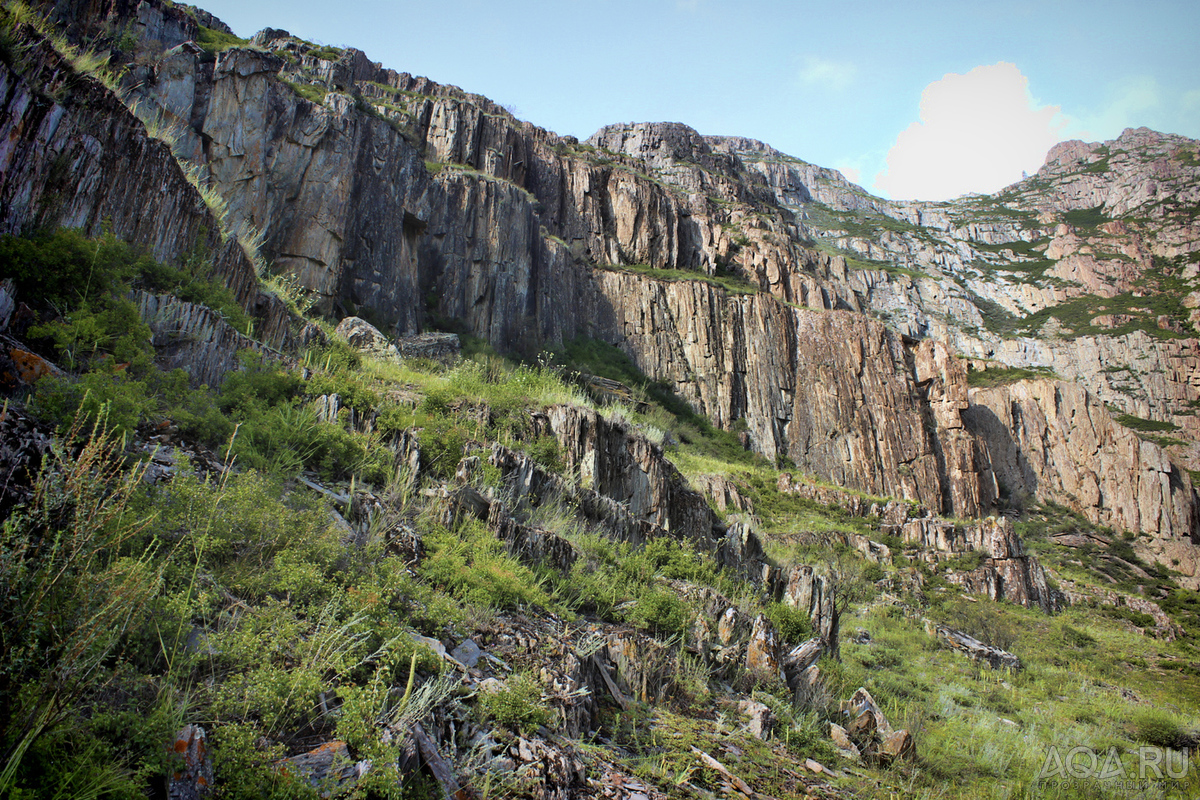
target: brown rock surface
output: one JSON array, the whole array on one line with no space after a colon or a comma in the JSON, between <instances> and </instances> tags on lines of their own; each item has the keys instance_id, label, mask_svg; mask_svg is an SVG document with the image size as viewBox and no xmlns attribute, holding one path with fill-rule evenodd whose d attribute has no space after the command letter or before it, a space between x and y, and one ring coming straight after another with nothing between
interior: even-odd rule
<instances>
[{"instance_id":1,"label":"brown rock surface","mask_svg":"<svg viewBox=\"0 0 1200 800\"><path fill-rule=\"evenodd\" d=\"M1053 501L1073 509L1097 524L1146 533L1165 540L1188 540L1198 528L1198 511L1189 474L1171 462L1165 450L1113 422L1109 412L1078 385L1048 380L1028 380L997 388L971 390L971 405L966 414L967 425L987 444L995 476L1011 496Z\"/></svg>"},{"instance_id":2,"label":"brown rock surface","mask_svg":"<svg viewBox=\"0 0 1200 800\"><path fill-rule=\"evenodd\" d=\"M754 621L749 642L747 646L746 670L769 683L779 681L781 677L780 648L776 633L771 623L765 616L760 614Z\"/></svg>"}]
</instances>

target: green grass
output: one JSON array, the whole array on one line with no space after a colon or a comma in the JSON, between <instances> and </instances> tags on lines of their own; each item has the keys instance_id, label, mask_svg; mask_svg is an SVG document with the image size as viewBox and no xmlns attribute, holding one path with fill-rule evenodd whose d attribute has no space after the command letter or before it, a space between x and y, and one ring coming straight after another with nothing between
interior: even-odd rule
<instances>
[{"instance_id":1,"label":"green grass","mask_svg":"<svg viewBox=\"0 0 1200 800\"><path fill-rule=\"evenodd\" d=\"M1184 166L1193 168L1200 167L1200 150L1180 148L1173 153L1173 158Z\"/></svg>"},{"instance_id":2,"label":"green grass","mask_svg":"<svg viewBox=\"0 0 1200 800\"><path fill-rule=\"evenodd\" d=\"M1092 152L1093 154L1098 153L1102 156L1094 162L1086 165L1081 171L1085 174L1101 174L1108 171L1110 162L1111 152L1107 145L1102 145Z\"/></svg>"},{"instance_id":3,"label":"green grass","mask_svg":"<svg viewBox=\"0 0 1200 800\"><path fill-rule=\"evenodd\" d=\"M214 54L233 47L240 47L249 45L249 40L241 38L235 35L206 27L198 25L197 44L209 54Z\"/></svg>"},{"instance_id":4,"label":"green grass","mask_svg":"<svg viewBox=\"0 0 1200 800\"><path fill-rule=\"evenodd\" d=\"M330 46L321 46L308 51L306 55L319 59L327 61L336 61L341 58L344 51L342 49Z\"/></svg>"},{"instance_id":5,"label":"green grass","mask_svg":"<svg viewBox=\"0 0 1200 800\"><path fill-rule=\"evenodd\" d=\"M843 697L857 685L866 685L894 725L912 729L918 742L918 760L903 771L869 770L869 776L879 784L860 796L878 798L893 796L944 796L946 781L954 781L954 797L1024 796L1030 792L1052 744L1065 751L1076 745L1095 748L1104 754L1113 745L1136 776L1136 747L1147 742L1179 741L1179 734L1193 724L1200 693L1193 684L1180 696L1171 696L1171 687L1183 688L1183 680L1138 666L1173 652L1177 648L1131 632L1122 624L1094 611L1073 609L1056 618L987 600L969 604L960 600L947 603L931 617L987 640L999 641L1022 659L1023 671L1000 675L939 647L921 631L917 621L893 609L874 609L843 620L843 631L862 627L872 635L870 645L846 645L842 664L834 673L841 682ZM1079 791L1037 796L1082 797L1123 797L1121 787L1100 780L1083 782ZM1144 701L1182 705L1187 712L1155 712L1119 694L1113 683L1130 688ZM1189 786L1200 786L1193 773Z\"/></svg>"},{"instance_id":6,"label":"green grass","mask_svg":"<svg viewBox=\"0 0 1200 800\"><path fill-rule=\"evenodd\" d=\"M848 268L854 270L870 270L881 271L897 275L903 275L913 278L925 278L929 277L926 273L899 265L892 262L870 260L862 258L852 252L835 247L824 241L818 241L815 246L820 252L833 256L841 256L845 261Z\"/></svg>"},{"instance_id":7,"label":"green grass","mask_svg":"<svg viewBox=\"0 0 1200 800\"><path fill-rule=\"evenodd\" d=\"M1074 298L1060 305L1044 309L1023 319L1016 329L1028 335L1034 334L1052 317L1057 318L1067 330L1067 336L1100 335L1120 336L1136 331L1142 331L1160 339L1185 338L1194 334L1189 318L1190 310L1183 304L1183 300L1191 290L1190 282L1181 277L1182 259L1167 260L1156 257L1152 268L1146 270L1136 282L1135 289L1110 298L1088 295ZM1129 315L1133 319L1112 327L1093 324L1093 318L1102 315ZM1158 317L1164 317L1183 327L1183 333L1159 326Z\"/></svg>"},{"instance_id":8,"label":"green grass","mask_svg":"<svg viewBox=\"0 0 1200 800\"><path fill-rule=\"evenodd\" d=\"M981 387L988 388L1007 385L1023 380L1040 378L1057 379L1057 375L1050 368L1030 368L1008 367L1000 365L989 365L986 369L980 370L972 369L968 371L968 385L972 387Z\"/></svg>"},{"instance_id":9,"label":"green grass","mask_svg":"<svg viewBox=\"0 0 1200 800\"><path fill-rule=\"evenodd\" d=\"M325 87L307 83L297 82L281 79L283 83L289 87L296 95L317 105L323 105L328 90Z\"/></svg>"},{"instance_id":10,"label":"green grass","mask_svg":"<svg viewBox=\"0 0 1200 800\"><path fill-rule=\"evenodd\" d=\"M1132 594L1139 594L1152 598L1169 596L1177 587L1166 568L1160 565L1146 563L1136 555L1129 540L1111 529L1093 524L1077 513L1055 503L1047 503L1032 508L1017 524L1017 530L1031 550L1049 567L1068 577L1088 582L1099 580ZM1073 547L1060 546L1053 540L1056 535L1081 536L1086 543Z\"/></svg>"},{"instance_id":11,"label":"green grass","mask_svg":"<svg viewBox=\"0 0 1200 800\"><path fill-rule=\"evenodd\" d=\"M1044 238L1031 241L1019 240L995 244L980 242L971 242L972 246L977 250L999 254L1010 250L1016 257L1036 260L1040 258L1050 240Z\"/></svg>"},{"instance_id":12,"label":"green grass","mask_svg":"<svg viewBox=\"0 0 1200 800\"><path fill-rule=\"evenodd\" d=\"M712 275L682 270L653 268L646 265L635 264L633 265L607 266L601 267L613 271L631 272L664 281L690 281L704 283L723 290L734 295L745 295L758 294L759 288L734 273L719 271Z\"/></svg>"},{"instance_id":13,"label":"green grass","mask_svg":"<svg viewBox=\"0 0 1200 800\"><path fill-rule=\"evenodd\" d=\"M680 444L678 451L672 452L672 458L708 459L713 466L722 465L728 470L729 465L752 466L764 463L761 457L746 450L735 433L717 428L705 417L697 413L665 383L649 379L622 350L612 345L596 339L579 338L564 342L562 349L554 352L554 360L569 375L573 372L581 372L617 381L634 390L633 407L624 412L637 424L654 426L669 432ZM646 412L637 412L636 405L647 404Z\"/></svg>"},{"instance_id":14,"label":"green grass","mask_svg":"<svg viewBox=\"0 0 1200 800\"><path fill-rule=\"evenodd\" d=\"M1114 420L1120 425L1142 433L1148 433L1169 432L1179 430L1179 426L1168 421L1151 420L1138 417L1134 415L1121 413L1115 416Z\"/></svg>"},{"instance_id":15,"label":"green grass","mask_svg":"<svg viewBox=\"0 0 1200 800\"><path fill-rule=\"evenodd\" d=\"M840 780L843 791L863 796L996 796L1028 789L1050 743L1086 743L1134 752L1141 743L1179 742L1200 707L1194 639L1163 642L1136 632L1144 617L1121 607L1074 608L1056 617L963 595L945 581L945 569L977 566L978 552L938 566L910 563L893 537L898 564L869 565L837 542L847 533L881 539L879 520L777 491L780 471L743 447L736 432L717 429L611 343L576 338L534 363L519 363L467 339L469 357L452 366L376 361L336 342L287 364L247 355L218 389L189 389L179 376L155 376L151 359L141 358L133 376L145 389L92 368L65 382L108 394L108 419L135 400L125 431L134 437L139 419L161 424L240 469L197 476L185 468L168 484L149 485L119 439L75 431L49 452L35 505L5 518L0 601L0 741L30 743L21 754L3 753L22 796L83 795L89 782L122 797L146 795L173 766L163 744L186 720L203 719L218 766L218 788L228 794L301 796L272 763L334 737L351 744L353 758L392 765L400 754L379 733L423 697L466 732L480 722L499 742L558 726L562 696L540 669L583 656L586 631L637 637L636 666L649 676L624 709L598 693L592 740L564 744L616 764L679 800L720 792L727 778L695 755L701 750L765 795L799 796L798 764L809 758L843 769L825 734L839 702L860 686L870 689L893 724L917 734L918 759L886 771L857 765ZM828 695L801 709L775 677L747 674L743 655L711 660L688 639L699 622L711 624L709 604L726 602L747 620L765 613L787 645L812 635L810 619L723 568L712 553L666 537L636 547L604 538L565 500L530 498L518 521L570 541L577 559L565 572L509 552L482 520L448 520L443 495L465 453L486 454L494 442L529 452L546 469L563 470L562 450L538 420L550 404L594 406L576 373L605 377L628 386L628 400L599 410L661 439L664 454L687 474L723 474L754 502L758 531L778 567L811 563L836 573L844 642L857 627L870 632L870 645L844 644L841 658L820 661ZM41 315L93 303L96 318L138 280L184 292L192 280L179 268L141 263L138 251L66 233L57 239L0 240L27 303ZM1127 594L1155 598L1190 631L1200 630L1200 598L1177 587L1166 570L1137 560L1130 541L1056 507L1043 507L1019 523L1030 548L1058 573ZM502 682L489 697L469 691L414 634L448 643L474 637L512 669L489 666ZM922 616L964 631L1018 654L1025 669L993 674L924 634ZM771 707L780 722L766 743L744 732L734 702L749 696ZM403 435L420 440L420 481L397 465L390 444ZM345 410L335 422L315 419L315 399L337 393ZM498 468L483 466L472 482L505 501ZM1095 546L1068 549L1052 542L1056 531L1094 534ZM347 546L340 518L367 524L363 548ZM406 530L422 543L420 555L404 551L398 541ZM134 328L118 314L87 331ZM380 766L378 794L393 790L399 779ZM301 471L331 488L321 494L294 480ZM1166 713L1121 697L1116 687L1128 687ZM104 632L94 649L73 646L91 631ZM107 334L94 337L100 355L117 353ZM1004 381L1015 371L988 369L977 374ZM507 638L510 625L524 626L519 643ZM195 630L210 647L187 646ZM336 696L337 715L320 712ZM78 560L54 543L81 549ZM36 727L50 708L54 725ZM465 759L455 767L478 779Z\"/></svg>"},{"instance_id":16,"label":"green grass","mask_svg":"<svg viewBox=\"0 0 1200 800\"><path fill-rule=\"evenodd\" d=\"M1096 228L1112 219L1104 213L1102 205L1093 208L1068 211L1063 214L1064 220L1070 225L1078 229L1087 229Z\"/></svg>"}]
</instances>

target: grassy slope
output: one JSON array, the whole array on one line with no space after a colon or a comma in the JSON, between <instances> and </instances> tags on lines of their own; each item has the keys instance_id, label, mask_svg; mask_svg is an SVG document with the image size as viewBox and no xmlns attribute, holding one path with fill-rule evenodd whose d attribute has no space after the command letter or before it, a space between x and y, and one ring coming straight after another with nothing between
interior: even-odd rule
<instances>
[{"instance_id":1,"label":"grassy slope","mask_svg":"<svg viewBox=\"0 0 1200 800\"><path fill-rule=\"evenodd\" d=\"M570 377L575 369L625 382L632 401L606 409L661 442L685 474L724 474L754 500L769 549L779 557L833 564L839 556L830 548L788 546L796 533L877 533L876 521L775 492L776 469L744 451L732 433L715 430L661 386L646 381L615 348L588 341L571 342L554 355L559 367L526 367L483 354L450 370L433 364L389 364L362 358L339 344L305 356L309 375L253 359L217 393L155 393L166 382L143 357L129 376L113 375L102 336L79 368L113 411L136 394L141 415L178 424L184 438L256 469L195 479L181 473L167 491L124 480L120 443L68 430L73 415L67 381L38 388L31 407L60 421L62 435L112 471L112 521L96 527L75 510L88 494L82 484L35 507L64 521L92 559L64 596L45 589L58 555L41 549L37 515L7 521L4 542L25 547L8 584L23 587L3 608L10 623L36 605L60 623L26 632L52 658L39 667L19 640L5 639L3 692L14 711L3 740L15 783L37 797L52 784L96 781L134 797L166 763L156 745L185 721L202 720L209 728L225 792L298 792L269 767L273 759L334 735L350 742L355 753L387 760L377 727L401 694L411 666L417 687L435 686L438 662L406 632L452 641L486 637L501 613L582 615L602 624L632 626L675 646L698 610L672 591L668 579L708 584L752 610L761 602L700 555L666 544L635 554L597 538L566 512L537 519L591 555L592 568L562 575L512 559L480 525L440 526L436 506L378 457L394 432L420 431L423 486L450 477L465 447L497 441L534 453L548 467L560 463L555 442L536 436L529 413L550 403L592 403ZM1018 796L1032 781L1050 743L1117 747L1126 754L1163 731L1194 726L1198 707L1194 639L1163 643L1098 609L1076 608L1055 619L1012 606L962 598L929 569L901 558L873 586L859 564L855 607L842 629L869 631L870 644L845 644L842 661L824 663L832 704L793 710L786 689L683 658L670 703L602 716L607 758L681 797L718 784L689 749L739 753L735 772L764 792L786 795L803 789L785 770L807 756L838 765L824 737L824 723L858 685L868 686L894 722L917 733L919 759L889 771L860 770L839 779L859 794ZM924 615L1013 650L1027 667L1016 675L993 673L935 645L922 630ZM355 520L354 504L314 494L292 478L303 469L344 496L384 498L390 511L372 520L367 548L346 554L328 520L331 507ZM152 591L130 595L116 637L83 659L72 648L73 637L110 619L87 599L95 583L119 585L136 566ZM773 745L761 745L740 731L724 698L750 694L770 705L782 722ZM335 390L359 417L377 414L374 432L315 420L311 401ZM534 678L534 692L497 710L476 706L475 720L519 731L544 688ZM428 555L414 570L388 548L389 534L406 526L422 534ZM64 691L73 700L37 731L37 708ZM339 712L319 714L321 691L343 699ZM194 628L208 632L209 650L184 647ZM83 316L41 344L69 343ZM66 458L55 469L69 477L81 459ZM263 752L246 746L262 737L273 744ZM20 760L12 756L23 738L31 744ZM924 573L924 590L904 589ZM139 563L113 559L144 552ZM1061 796L1095 796L1082 788ZM84 738L96 746L72 750Z\"/></svg>"}]
</instances>

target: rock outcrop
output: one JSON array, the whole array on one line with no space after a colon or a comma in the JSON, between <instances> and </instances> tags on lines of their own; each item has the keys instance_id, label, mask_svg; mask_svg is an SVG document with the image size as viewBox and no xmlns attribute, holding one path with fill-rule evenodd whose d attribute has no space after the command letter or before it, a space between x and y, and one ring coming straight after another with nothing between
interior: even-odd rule
<instances>
[{"instance_id":1,"label":"rock outcrop","mask_svg":"<svg viewBox=\"0 0 1200 800\"><path fill-rule=\"evenodd\" d=\"M989 665L993 669L1003 669L1018 670L1022 668L1018 657L1004 650L982 642L964 633L942 626L927 622L926 627L927 634L935 638L945 646L958 651L975 661Z\"/></svg>"},{"instance_id":2,"label":"rock outcrop","mask_svg":"<svg viewBox=\"0 0 1200 800\"><path fill-rule=\"evenodd\" d=\"M143 125L101 81L78 73L37 33L23 25L16 32L30 43L22 55L20 73L7 63L0 64L0 161L0 234L63 226L81 228L93 236L106 228L121 238L144 246L160 261L175 262L199 248L208 253L213 271L233 290L239 302L255 315L277 320L288 315L277 299L260 291L253 264L235 238L224 238L221 222L208 208L200 192L191 185L166 144L150 137ZM260 338L275 347L291 346L291 329L275 324L260 332Z\"/></svg>"},{"instance_id":3,"label":"rock outcrop","mask_svg":"<svg viewBox=\"0 0 1200 800\"><path fill-rule=\"evenodd\" d=\"M828 506L840 508L854 515L878 520L880 538L895 537L914 549L926 560L936 563L976 553L983 559L974 569L949 571L948 580L973 593L1051 612L1062 609L1065 597L1050 588L1045 570L1035 557L1026 552L1010 519L991 517L965 524L940 517L919 506L893 501L884 503L850 492L805 481L797 481L788 473L782 473L778 485L779 491L804 497ZM893 563L893 553L888 546L855 533L801 534L798 539L803 543L844 545L860 552L867 560L879 563Z\"/></svg>"},{"instance_id":4,"label":"rock outcrop","mask_svg":"<svg viewBox=\"0 0 1200 800\"><path fill-rule=\"evenodd\" d=\"M1172 462L1164 449L1114 422L1108 411L1079 385L1049 380L1028 380L997 388L972 390L966 424L987 444L993 471L1010 496L1056 502L1078 512L1098 524L1149 534L1169 540L1192 540L1200 524L1190 475Z\"/></svg>"}]
</instances>

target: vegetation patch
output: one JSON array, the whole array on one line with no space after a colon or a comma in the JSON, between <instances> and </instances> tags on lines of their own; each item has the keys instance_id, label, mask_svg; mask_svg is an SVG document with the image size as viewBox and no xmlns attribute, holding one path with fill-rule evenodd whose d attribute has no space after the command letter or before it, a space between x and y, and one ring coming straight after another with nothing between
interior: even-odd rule
<instances>
[{"instance_id":1,"label":"vegetation patch","mask_svg":"<svg viewBox=\"0 0 1200 800\"><path fill-rule=\"evenodd\" d=\"M974 387L990 388L1012 384L1024 380L1039 379L1059 379L1052 369L1046 367L1032 368L1008 367L1000 365L989 365L984 369L968 369L967 377L969 386Z\"/></svg>"},{"instance_id":2,"label":"vegetation patch","mask_svg":"<svg viewBox=\"0 0 1200 800\"><path fill-rule=\"evenodd\" d=\"M281 82L288 86L296 95L316 105L323 105L326 96L328 91L325 86L317 84L281 79Z\"/></svg>"},{"instance_id":3,"label":"vegetation patch","mask_svg":"<svg viewBox=\"0 0 1200 800\"><path fill-rule=\"evenodd\" d=\"M224 50L234 47L240 47L249 45L249 41L233 34L206 27L199 24L196 43L208 53L212 55Z\"/></svg>"},{"instance_id":4,"label":"vegetation patch","mask_svg":"<svg viewBox=\"0 0 1200 800\"><path fill-rule=\"evenodd\" d=\"M653 268L645 265L623 265L603 268L613 271L634 273L663 281L690 281L708 284L734 295L750 295L759 293L758 288L736 274L725 272L719 272L711 275L683 270Z\"/></svg>"},{"instance_id":5,"label":"vegetation patch","mask_svg":"<svg viewBox=\"0 0 1200 800\"><path fill-rule=\"evenodd\" d=\"M1114 416L1114 420L1119 424L1127 428L1143 433L1169 432L1179 430L1179 426L1168 421L1151 420L1142 418L1130 414L1122 413Z\"/></svg>"},{"instance_id":6,"label":"vegetation patch","mask_svg":"<svg viewBox=\"0 0 1200 800\"><path fill-rule=\"evenodd\" d=\"M1096 228L1112 219L1104 213L1104 207L1102 205L1093 208L1072 210L1063 213L1063 218L1066 223L1077 229L1085 230Z\"/></svg>"}]
</instances>

